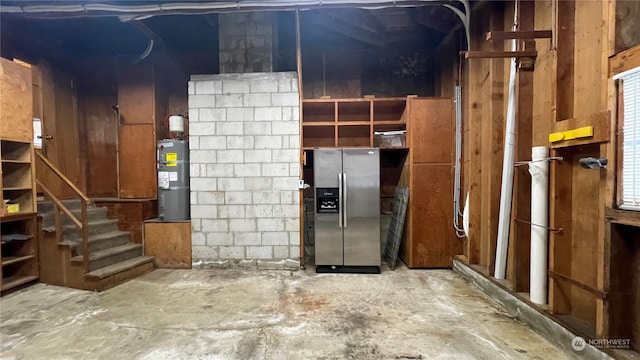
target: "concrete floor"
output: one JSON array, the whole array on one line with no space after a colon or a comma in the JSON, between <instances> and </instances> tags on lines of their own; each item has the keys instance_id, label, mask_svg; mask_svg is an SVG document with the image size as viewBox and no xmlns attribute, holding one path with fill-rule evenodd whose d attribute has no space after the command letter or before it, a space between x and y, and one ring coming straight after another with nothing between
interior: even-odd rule
<instances>
[{"instance_id":1,"label":"concrete floor","mask_svg":"<svg viewBox=\"0 0 640 360\"><path fill-rule=\"evenodd\" d=\"M452 271L442 270L418 271L401 266L394 271L385 271L380 275L316 274L312 271L198 270L158 270L102 293L94 293L39 284L0 299L1 323L0 358L5 359L562 359L573 358L524 325L510 318L496 305Z\"/></svg>"}]
</instances>

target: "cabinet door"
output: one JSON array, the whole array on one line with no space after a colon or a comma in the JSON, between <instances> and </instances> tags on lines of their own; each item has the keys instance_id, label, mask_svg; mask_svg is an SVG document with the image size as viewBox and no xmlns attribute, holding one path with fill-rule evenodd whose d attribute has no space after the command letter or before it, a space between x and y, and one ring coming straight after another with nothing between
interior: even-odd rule
<instances>
[{"instance_id":1,"label":"cabinet door","mask_svg":"<svg viewBox=\"0 0 640 360\"><path fill-rule=\"evenodd\" d=\"M453 109L451 99L446 98L416 98L410 100L410 127L409 131L411 138L410 148L413 154L413 163L452 163L453 133L454 126L452 112Z\"/></svg>"},{"instance_id":2,"label":"cabinet door","mask_svg":"<svg viewBox=\"0 0 640 360\"><path fill-rule=\"evenodd\" d=\"M450 164L416 164L411 167L412 185L410 195L411 223L411 244L409 266L421 268L440 268L452 266L453 248L453 242L456 241L452 223L452 205L453 201L452 168Z\"/></svg>"}]
</instances>

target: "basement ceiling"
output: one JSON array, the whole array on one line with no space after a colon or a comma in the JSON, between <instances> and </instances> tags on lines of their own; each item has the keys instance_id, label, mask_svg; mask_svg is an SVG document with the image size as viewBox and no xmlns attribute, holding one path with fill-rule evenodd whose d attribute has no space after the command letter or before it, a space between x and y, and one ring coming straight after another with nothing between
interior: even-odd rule
<instances>
[{"instance_id":1,"label":"basement ceiling","mask_svg":"<svg viewBox=\"0 0 640 360\"><path fill-rule=\"evenodd\" d=\"M172 52L205 53L218 52L217 14L173 15L156 16L137 21L123 22L117 16L55 18L51 15L28 15L9 13L1 13L2 41L18 36L21 41L39 39L35 45L45 52L55 48L80 57L95 56L139 55L145 51L149 42L149 30L156 38L155 51L159 48ZM461 22L454 13L439 3L418 7L395 7L371 10L355 8L329 9L316 9L301 12L301 26L303 47L347 47L380 49L407 48L418 48L424 51L434 50L451 30ZM35 5L60 6L71 4L79 5L77 1L62 0L36 1L10 1L0 0L0 6L31 6ZM280 33L291 27L291 34L280 34L280 41L295 41L293 12L280 12ZM156 4L169 1L93 1L93 3L127 5ZM181 3L199 2L195 0L181 0ZM292 44L279 44L283 48L290 48Z\"/></svg>"}]
</instances>

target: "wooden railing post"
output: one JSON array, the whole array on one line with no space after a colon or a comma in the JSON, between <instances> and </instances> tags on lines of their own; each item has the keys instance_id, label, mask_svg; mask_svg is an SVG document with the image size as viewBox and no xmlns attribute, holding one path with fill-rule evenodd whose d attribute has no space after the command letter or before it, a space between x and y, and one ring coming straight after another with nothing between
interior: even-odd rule
<instances>
[{"instance_id":1,"label":"wooden railing post","mask_svg":"<svg viewBox=\"0 0 640 360\"><path fill-rule=\"evenodd\" d=\"M87 210L88 202L83 200L81 201L82 205L81 221L82 223L82 240L83 260L84 272L87 273L89 272L89 262L88 239L88 227Z\"/></svg>"},{"instance_id":2,"label":"wooden railing post","mask_svg":"<svg viewBox=\"0 0 640 360\"><path fill-rule=\"evenodd\" d=\"M55 225L56 233L56 243L60 243L62 239L62 233L61 228L62 230L61 217L60 210L54 203L54 207L53 209Z\"/></svg>"}]
</instances>

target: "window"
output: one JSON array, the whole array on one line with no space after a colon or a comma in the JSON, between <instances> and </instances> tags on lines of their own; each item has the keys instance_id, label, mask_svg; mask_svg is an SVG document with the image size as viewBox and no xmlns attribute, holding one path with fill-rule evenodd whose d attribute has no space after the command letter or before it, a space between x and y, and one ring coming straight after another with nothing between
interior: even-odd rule
<instances>
[{"instance_id":1,"label":"window","mask_svg":"<svg viewBox=\"0 0 640 360\"><path fill-rule=\"evenodd\" d=\"M620 204L620 209L640 211L640 68L636 68L621 74L618 78L621 82L623 108L622 147L622 194Z\"/></svg>"}]
</instances>

